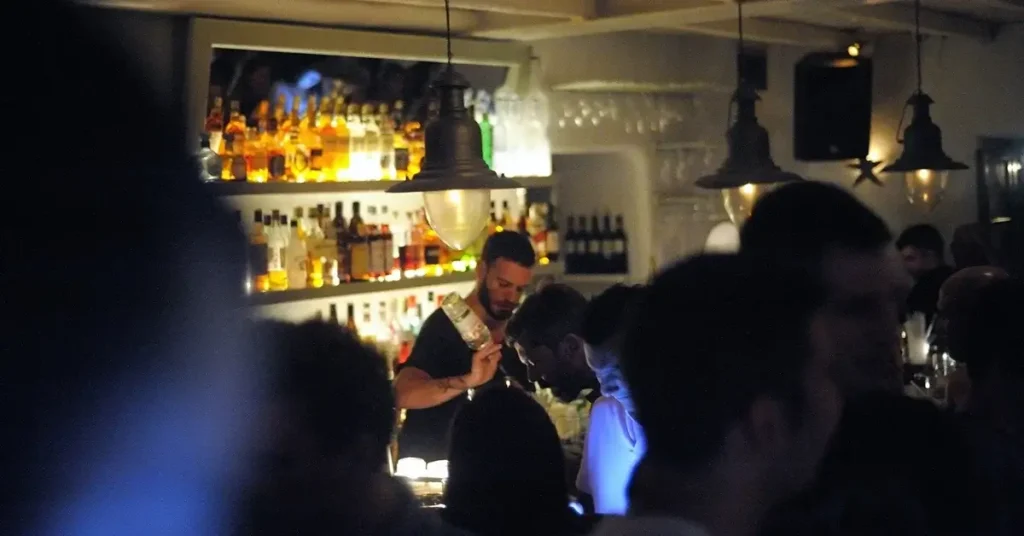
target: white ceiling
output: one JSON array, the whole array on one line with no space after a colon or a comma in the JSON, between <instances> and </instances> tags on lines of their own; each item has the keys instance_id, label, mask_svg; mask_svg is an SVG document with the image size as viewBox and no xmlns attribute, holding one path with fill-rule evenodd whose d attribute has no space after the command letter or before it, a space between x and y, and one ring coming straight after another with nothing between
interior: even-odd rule
<instances>
[{"instance_id":1,"label":"white ceiling","mask_svg":"<svg viewBox=\"0 0 1024 536\"><path fill-rule=\"evenodd\" d=\"M736 6L734 0L452 0L452 28L457 35L526 41L627 31L688 32L729 37L736 37ZM444 31L444 0L80 0L86 3L122 8L252 19L299 22L331 26L384 28L420 32ZM839 44L874 34L912 31L914 21L913 0L745 0L744 5L744 33L753 42L817 45ZM925 34L991 40L1002 25L1024 22L1024 0L922 0L922 29Z\"/></svg>"}]
</instances>

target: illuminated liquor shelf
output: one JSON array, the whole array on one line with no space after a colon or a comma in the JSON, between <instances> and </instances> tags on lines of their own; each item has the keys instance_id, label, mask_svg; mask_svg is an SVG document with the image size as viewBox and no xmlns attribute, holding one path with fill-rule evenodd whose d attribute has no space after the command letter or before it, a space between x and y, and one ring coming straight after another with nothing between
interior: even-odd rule
<instances>
[{"instance_id":1,"label":"illuminated liquor shelf","mask_svg":"<svg viewBox=\"0 0 1024 536\"><path fill-rule=\"evenodd\" d=\"M335 182L309 182L301 183L281 182L259 183L236 181L210 181L206 185L214 195L223 197L255 195L310 194L334 194L372 192L381 192L385 191L401 181L357 181ZM520 177L512 179L520 183L524 188L552 188L555 183L555 176L549 177Z\"/></svg>"},{"instance_id":2,"label":"illuminated liquor shelf","mask_svg":"<svg viewBox=\"0 0 1024 536\"><path fill-rule=\"evenodd\" d=\"M256 307L310 300L353 296L393 291L439 286L473 281L475 277L473 270L433 277L421 277L379 282L357 282L319 288L312 288L252 294L247 297L249 304ZM547 265L534 267L534 278L560 274L564 273L564 266L560 263L552 263Z\"/></svg>"}]
</instances>

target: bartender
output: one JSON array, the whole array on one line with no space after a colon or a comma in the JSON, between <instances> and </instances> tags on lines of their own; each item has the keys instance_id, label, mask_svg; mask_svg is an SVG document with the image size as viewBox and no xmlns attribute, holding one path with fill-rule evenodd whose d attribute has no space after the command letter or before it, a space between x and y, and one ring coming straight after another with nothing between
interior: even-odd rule
<instances>
[{"instance_id":1,"label":"bartender","mask_svg":"<svg viewBox=\"0 0 1024 536\"><path fill-rule=\"evenodd\" d=\"M442 310L436 310L424 322L409 359L404 363L395 380L396 404L401 409L406 409L406 418L399 436L399 457L420 457L427 461L447 459L447 436L453 416L466 400L468 391L511 381L528 386L526 368L519 359L516 351L504 344L506 323L516 309L527 286L531 282L535 253L528 239L517 232L504 231L492 235L485 244L481 260L477 266L475 288L466 298L467 304L489 329L492 341L474 353Z\"/></svg>"}]
</instances>

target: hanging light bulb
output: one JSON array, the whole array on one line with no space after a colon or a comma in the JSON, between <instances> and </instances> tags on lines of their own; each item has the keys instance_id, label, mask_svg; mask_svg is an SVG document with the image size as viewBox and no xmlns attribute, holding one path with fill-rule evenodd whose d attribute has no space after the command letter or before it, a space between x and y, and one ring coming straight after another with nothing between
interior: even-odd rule
<instances>
[{"instance_id":1,"label":"hanging light bulb","mask_svg":"<svg viewBox=\"0 0 1024 536\"><path fill-rule=\"evenodd\" d=\"M738 85L731 99L730 108L735 105L737 111L735 121L727 133L728 154L724 163L714 174L702 177L696 181L697 187L721 190L725 209L734 224L740 226L750 214L756 201L775 184L804 180L796 174L784 171L775 164L770 153L770 141L766 129L758 123L755 110L759 95L744 80L741 67L741 60L743 49L743 28L742 1L738 1L738 44L737 63Z\"/></svg>"},{"instance_id":2,"label":"hanging light bulb","mask_svg":"<svg viewBox=\"0 0 1024 536\"><path fill-rule=\"evenodd\" d=\"M912 109L912 120L903 133L903 138L896 140L904 145L903 153L894 163L884 168L883 172L903 173L908 199L911 203L923 206L930 211L940 202L946 188L950 171L968 169L967 165L953 160L943 151L941 131L930 117L930 107L934 102L922 89L921 47L922 39L920 31L920 0L915 0L915 31L917 90L908 100L906 106Z\"/></svg>"},{"instance_id":3,"label":"hanging light bulb","mask_svg":"<svg viewBox=\"0 0 1024 536\"><path fill-rule=\"evenodd\" d=\"M425 126L425 154L421 171L410 180L399 183L388 189L388 193L422 192L424 196L424 208L427 222L445 244L455 250L463 250L475 241L485 227L490 211L490 190L521 188L519 182L496 175L483 160L480 126L466 109L464 94L469 85L454 69L452 61L449 1L445 0L447 67L433 87L438 91L440 107L437 116Z\"/></svg>"}]
</instances>

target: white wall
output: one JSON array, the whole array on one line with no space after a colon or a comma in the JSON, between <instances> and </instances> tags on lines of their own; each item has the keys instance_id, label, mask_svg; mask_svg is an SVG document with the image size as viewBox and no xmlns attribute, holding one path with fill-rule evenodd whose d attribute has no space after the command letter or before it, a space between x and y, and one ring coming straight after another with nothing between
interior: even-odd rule
<instances>
[{"instance_id":1,"label":"white wall","mask_svg":"<svg viewBox=\"0 0 1024 536\"><path fill-rule=\"evenodd\" d=\"M994 42L984 43L959 38L927 39L924 48L924 89L934 98L933 117L943 130L945 149L949 155L972 166L978 136L1024 136L1024 29L1020 26L1006 28ZM734 41L707 37L640 36L627 34L543 41L535 45L548 83L570 80L608 79L616 70L633 79L658 83L688 81L714 84L731 78ZM850 187L856 174L842 163L804 163L793 160L792 125L793 74L796 62L812 49L788 46L773 46L768 49L768 90L763 92L757 114L771 135L773 154L778 165L808 177ZM653 156L653 144L659 141L703 141L720 145L724 139L726 94L708 92L697 95L702 113L685 128L666 133L626 133L620 128L605 127L560 130L554 121L551 136L556 152L623 151ZM880 37L874 42L875 80L872 148L890 163L902 149L896 142L896 129L905 102L914 89L913 40L908 34ZM936 224L948 237L956 226L976 219L974 169L953 174L945 199L931 215L907 203L901 175L889 175L885 188L863 183L853 192L878 212L897 233L908 224L926 221ZM649 183L657 179L656 163L636 167L636 176L622 177L618 169L609 168L601 179L602 171L586 166L591 184L609 184L626 180ZM598 188L587 196L604 195L604 204L612 206L627 202L619 188ZM556 118L559 103L592 96L582 93L564 93L554 97ZM564 212L572 210L572 198L560 197ZM621 101L637 96L609 96ZM577 180L572 173L566 180Z\"/></svg>"}]
</instances>

